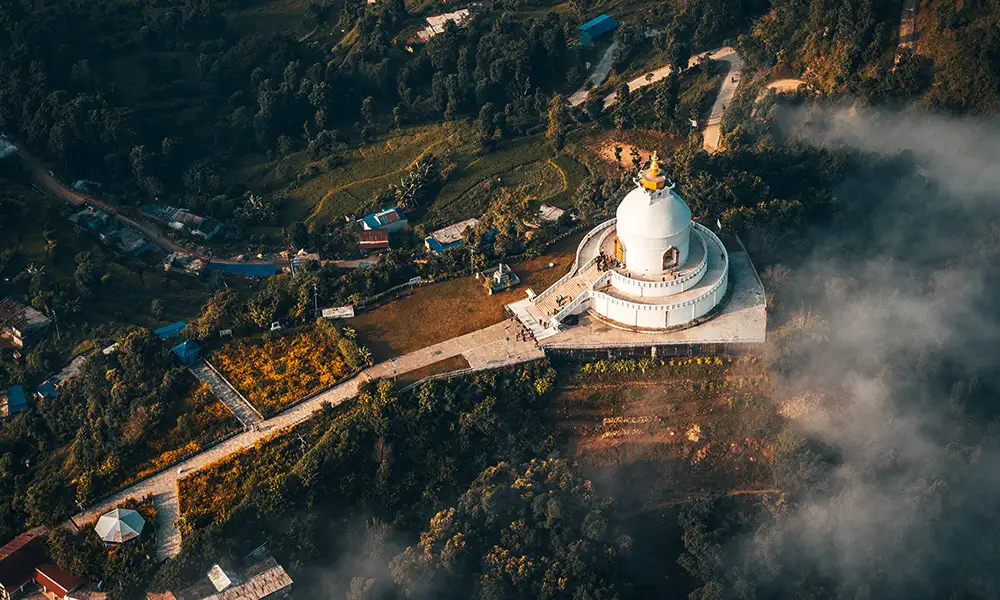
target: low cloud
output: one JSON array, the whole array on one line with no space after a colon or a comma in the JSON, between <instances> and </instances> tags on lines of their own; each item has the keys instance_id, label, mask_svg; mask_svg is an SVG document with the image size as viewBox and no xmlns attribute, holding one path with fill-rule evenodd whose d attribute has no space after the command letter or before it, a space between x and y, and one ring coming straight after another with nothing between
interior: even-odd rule
<instances>
[{"instance_id":1,"label":"low cloud","mask_svg":"<svg viewBox=\"0 0 1000 600\"><path fill-rule=\"evenodd\" d=\"M955 398L955 381L965 385L998 366L993 349L1000 347L1000 325L997 321L998 300L991 285L1000 189L1000 170L992 167L1000 153L1000 121L952 118L916 113L817 107L790 110L780 116L780 124L796 139L824 148L854 150L869 156L900 156L917 167L887 175L880 168L846 182L836 195L852 214L832 229L815 232L815 252L798 265L782 296L805 299L803 309L826 321L826 342L794 366L777 391L799 434L827 445L836 454L836 466L788 511L746 545L753 563L774 569L793 565L842 585L902 595L918 590L940 591L964 585L965 568L987 559L970 554L984 533L982 515L995 507L1000 489L1000 454L977 445L982 435L971 432ZM794 567L783 573L802 573Z\"/></svg>"}]
</instances>

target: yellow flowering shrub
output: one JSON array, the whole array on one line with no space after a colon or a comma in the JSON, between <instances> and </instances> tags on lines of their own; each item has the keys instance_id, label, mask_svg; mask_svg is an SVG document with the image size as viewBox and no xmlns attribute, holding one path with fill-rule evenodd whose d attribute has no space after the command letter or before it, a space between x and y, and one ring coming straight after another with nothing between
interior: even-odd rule
<instances>
[{"instance_id":1,"label":"yellow flowering shrub","mask_svg":"<svg viewBox=\"0 0 1000 600\"><path fill-rule=\"evenodd\" d=\"M333 384L348 374L350 370L339 350L336 337L317 327L307 331L277 337L235 342L213 352L209 359L250 402L264 414L271 414L311 392Z\"/></svg>"},{"instance_id":2,"label":"yellow flowering shrub","mask_svg":"<svg viewBox=\"0 0 1000 600\"><path fill-rule=\"evenodd\" d=\"M202 447L240 428L239 422L226 406L216 399L209 386L198 381L194 387L173 410L177 416L171 423L170 428L146 441L144 455L151 457L140 463L128 481L135 481L153 474L163 468L199 451Z\"/></svg>"}]
</instances>

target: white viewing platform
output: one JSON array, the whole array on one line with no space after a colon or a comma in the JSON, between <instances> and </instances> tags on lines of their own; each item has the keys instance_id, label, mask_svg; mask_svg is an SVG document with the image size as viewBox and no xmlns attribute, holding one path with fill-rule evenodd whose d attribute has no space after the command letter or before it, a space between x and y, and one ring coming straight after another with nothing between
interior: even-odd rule
<instances>
[{"instance_id":1,"label":"white viewing platform","mask_svg":"<svg viewBox=\"0 0 1000 600\"><path fill-rule=\"evenodd\" d=\"M687 344L756 344L765 341L766 309L763 287L745 249L735 240L728 248L713 231L691 220L687 206L660 174L655 157L651 167L640 176L637 187L619 204L617 217L597 226L580 242L574 264L566 275L538 296L508 305L508 309L529 329L543 348L585 348Z\"/></svg>"}]
</instances>

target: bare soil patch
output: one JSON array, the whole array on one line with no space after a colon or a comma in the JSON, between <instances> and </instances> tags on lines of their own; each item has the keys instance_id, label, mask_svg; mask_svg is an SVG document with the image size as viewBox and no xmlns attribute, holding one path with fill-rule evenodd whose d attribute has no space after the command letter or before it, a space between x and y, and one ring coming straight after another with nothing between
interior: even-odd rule
<instances>
[{"instance_id":1,"label":"bare soil patch","mask_svg":"<svg viewBox=\"0 0 1000 600\"><path fill-rule=\"evenodd\" d=\"M646 373L640 371L584 375L578 371L561 390L556 403L557 421L565 437L568 452L575 455L594 482L616 497L624 511L639 512L709 494L745 493L774 488L769 469L772 440L782 421L770 401L768 383L754 357L708 356L667 360L664 366L645 358ZM599 361L608 365L633 361Z\"/></svg>"}]
</instances>

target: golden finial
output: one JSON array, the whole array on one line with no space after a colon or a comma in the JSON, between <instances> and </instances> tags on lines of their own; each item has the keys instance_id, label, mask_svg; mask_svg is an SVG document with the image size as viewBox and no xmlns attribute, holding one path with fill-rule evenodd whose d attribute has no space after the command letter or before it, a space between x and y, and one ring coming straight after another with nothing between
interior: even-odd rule
<instances>
[{"instance_id":1,"label":"golden finial","mask_svg":"<svg viewBox=\"0 0 1000 600\"><path fill-rule=\"evenodd\" d=\"M658 154L655 150L651 155L649 168L640 174L639 183L645 189L652 191L663 189L665 185L665 178L661 173L659 165L659 159Z\"/></svg>"}]
</instances>

